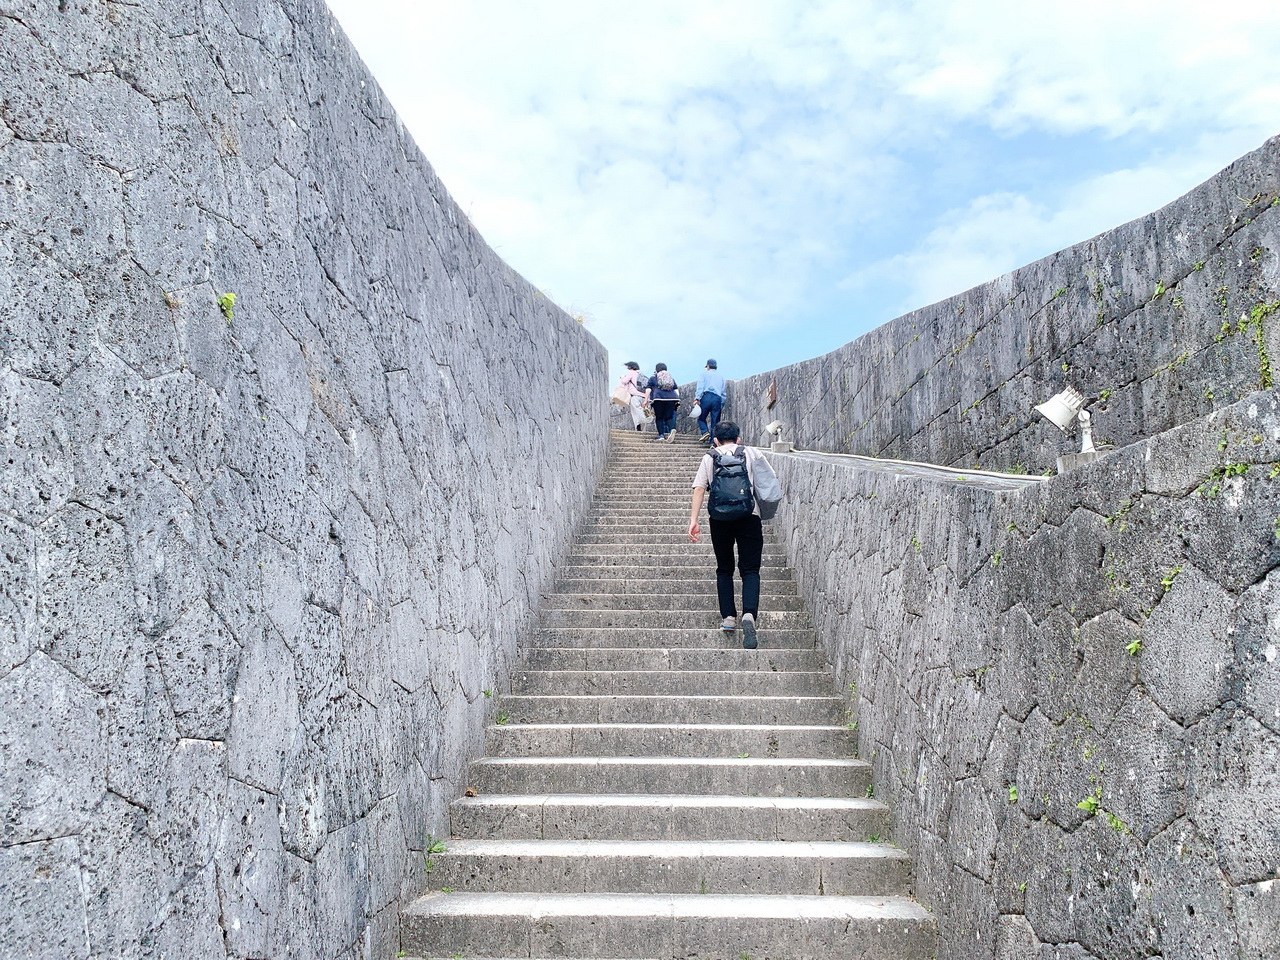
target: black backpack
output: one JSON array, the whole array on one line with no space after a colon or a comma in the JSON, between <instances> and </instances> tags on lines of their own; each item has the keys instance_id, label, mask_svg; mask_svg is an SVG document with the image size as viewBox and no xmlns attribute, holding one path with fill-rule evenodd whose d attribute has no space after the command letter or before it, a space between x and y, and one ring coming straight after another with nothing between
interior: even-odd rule
<instances>
[{"instance_id":1,"label":"black backpack","mask_svg":"<svg viewBox=\"0 0 1280 960\"><path fill-rule=\"evenodd\" d=\"M712 478L709 489L708 513L712 520L725 521L741 519L753 513L754 499L743 448L739 445L733 453L714 451L710 454L713 460Z\"/></svg>"}]
</instances>

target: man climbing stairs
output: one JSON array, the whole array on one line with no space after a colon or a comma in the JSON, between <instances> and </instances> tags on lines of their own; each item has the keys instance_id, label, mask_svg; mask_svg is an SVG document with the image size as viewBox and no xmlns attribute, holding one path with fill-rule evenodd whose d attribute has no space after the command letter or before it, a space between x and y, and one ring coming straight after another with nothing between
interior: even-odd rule
<instances>
[{"instance_id":1,"label":"man climbing stairs","mask_svg":"<svg viewBox=\"0 0 1280 960\"><path fill-rule=\"evenodd\" d=\"M935 956L936 925L911 896L911 860L885 840L887 809L872 798L868 764L852 756L857 744L778 546L765 534L759 650L742 650L740 636L719 630L711 543L690 544L686 535L691 480L705 447L686 437L671 445L628 431L615 431L606 475L553 593L546 597L509 696L502 697L487 735L487 756L472 765L468 794L451 807L452 838L430 856L432 889L402 913L402 946L414 958L830 958L834 960L921 960Z\"/></svg>"}]
</instances>

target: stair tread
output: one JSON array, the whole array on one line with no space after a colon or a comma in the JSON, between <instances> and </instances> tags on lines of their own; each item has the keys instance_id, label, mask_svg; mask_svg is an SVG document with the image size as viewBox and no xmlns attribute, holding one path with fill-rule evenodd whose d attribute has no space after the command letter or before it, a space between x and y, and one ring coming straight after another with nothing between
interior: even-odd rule
<instances>
[{"instance_id":1,"label":"stair tread","mask_svg":"<svg viewBox=\"0 0 1280 960\"><path fill-rule=\"evenodd\" d=\"M811 757L789 758L754 757L700 757L654 756L621 757L617 756L551 756L547 757L485 757L473 762L473 766L526 766L545 765L568 766L630 766L659 764L664 766L733 767L753 766L767 768L794 766L833 768L866 769L870 766L866 761L855 758L819 758Z\"/></svg>"},{"instance_id":2,"label":"stair tread","mask_svg":"<svg viewBox=\"0 0 1280 960\"><path fill-rule=\"evenodd\" d=\"M447 893L433 892L420 897L405 908L405 915L463 915L524 914L545 917L585 915L638 917L647 916L690 918L815 919L869 920L888 919L931 922L931 916L915 899L903 896L821 896L786 894L556 893L488 892Z\"/></svg>"},{"instance_id":3,"label":"stair tread","mask_svg":"<svg viewBox=\"0 0 1280 960\"><path fill-rule=\"evenodd\" d=\"M535 731L545 729L595 731L604 730L675 731L732 731L737 732L786 731L790 732L807 731L840 732L846 728L832 724L792 724L776 723L768 724L666 723L632 723L618 722L610 723L570 722L566 723L512 723L490 726L499 730L520 730Z\"/></svg>"},{"instance_id":4,"label":"stair tread","mask_svg":"<svg viewBox=\"0 0 1280 960\"><path fill-rule=\"evenodd\" d=\"M657 807L668 806L813 810L822 809L865 810L888 810L881 801L860 797L815 797L783 796L775 797L728 794L602 794L556 793L552 794L491 794L459 798L455 803L482 805L566 805Z\"/></svg>"},{"instance_id":5,"label":"stair tread","mask_svg":"<svg viewBox=\"0 0 1280 960\"><path fill-rule=\"evenodd\" d=\"M681 670L659 669L650 670L638 669L625 669L601 671L595 670L531 668L522 667L514 671L519 674L537 674L569 679L586 676L597 677L608 675L627 677L659 674L666 676L675 673L685 677L696 678L700 675L717 676L738 674L753 677L761 673L756 670L717 669L685 669ZM790 670L788 671L769 671L767 675L775 675L793 677L826 677L825 671L807 670Z\"/></svg>"},{"instance_id":6,"label":"stair tread","mask_svg":"<svg viewBox=\"0 0 1280 960\"><path fill-rule=\"evenodd\" d=\"M505 856L551 858L582 857L625 857L673 859L699 859L705 857L791 859L910 859L905 852L888 844L860 841L722 840L705 841L659 840L517 840L457 838L447 842L441 855L486 857Z\"/></svg>"},{"instance_id":7,"label":"stair tread","mask_svg":"<svg viewBox=\"0 0 1280 960\"><path fill-rule=\"evenodd\" d=\"M742 695L726 694L529 694L508 694L503 696L502 700L539 700L574 701L578 703L587 700L639 700L645 703L653 703L658 700L686 700L702 701L709 700L720 701L724 700L743 701L759 700L769 704L780 703L794 703L798 700L807 703L845 703L839 696L806 696L802 694L784 694L780 696L769 696L762 694L748 694Z\"/></svg>"}]
</instances>

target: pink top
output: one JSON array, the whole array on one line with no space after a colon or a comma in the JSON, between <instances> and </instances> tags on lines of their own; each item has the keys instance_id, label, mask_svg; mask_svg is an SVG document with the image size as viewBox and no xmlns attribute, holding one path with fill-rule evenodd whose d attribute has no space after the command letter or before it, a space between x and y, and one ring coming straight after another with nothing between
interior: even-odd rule
<instances>
[{"instance_id":1,"label":"pink top","mask_svg":"<svg viewBox=\"0 0 1280 960\"><path fill-rule=\"evenodd\" d=\"M639 371L630 369L619 379L619 386L625 386L628 390L629 394L633 396L644 396L644 391L638 388Z\"/></svg>"}]
</instances>

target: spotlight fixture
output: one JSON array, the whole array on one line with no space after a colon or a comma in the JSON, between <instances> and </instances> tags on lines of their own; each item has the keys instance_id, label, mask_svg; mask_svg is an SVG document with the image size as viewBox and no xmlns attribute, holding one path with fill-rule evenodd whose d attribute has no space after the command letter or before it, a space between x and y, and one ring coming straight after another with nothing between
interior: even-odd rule
<instances>
[{"instance_id":1,"label":"spotlight fixture","mask_svg":"<svg viewBox=\"0 0 1280 960\"><path fill-rule=\"evenodd\" d=\"M770 448L774 452L793 452L794 446L791 442L783 441L782 436L783 422L775 420L765 426L766 433L774 438Z\"/></svg>"},{"instance_id":2,"label":"spotlight fixture","mask_svg":"<svg viewBox=\"0 0 1280 960\"><path fill-rule=\"evenodd\" d=\"M1085 396L1077 389L1069 385L1063 390L1034 409L1064 432L1068 431L1073 422L1078 421L1081 427L1082 441L1081 453L1096 453L1092 438L1091 415L1085 408Z\"/></svg>"},{"instance_id":3,"label":"spotlight fixture","mask_svg":"<svg viewBox=\"0 0 1280 960\"><path fill-rule=\"evenodd\" d=\"M1092 436L1091 415L1084 407L1086 402L1083 392L1074 387L1068 387L1033 409L1066 434L1077 421L1080 426L1082 444L1080 452L1063 455L1057 458L1057 471L1060 475L1097 458L1102 454L1095 449Z\"/></svg>"}]
</instances>

